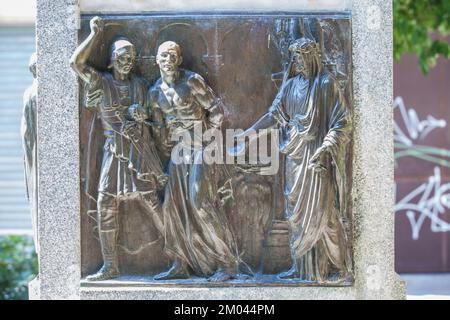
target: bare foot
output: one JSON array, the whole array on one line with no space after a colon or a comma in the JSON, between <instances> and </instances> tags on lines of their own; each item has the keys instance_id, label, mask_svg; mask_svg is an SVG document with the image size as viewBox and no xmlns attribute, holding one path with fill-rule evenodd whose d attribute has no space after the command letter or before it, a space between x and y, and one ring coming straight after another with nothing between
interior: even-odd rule
<instances>
[{"instance_id":1,"label":"bare foot","mask_svg":"<svg viewBox=\"0 0 450 320\"><path fill-rule=\"evenodd\" d=\"M342 272L337 272L335 273L330 275L327 280L332 282L341 283L352 283L353 281L353 276L350 274L349 274Z\"/></svg>"},{"instance_id":2,"label":"bare foot","mask_svg":"<svg viewBox=\"0 0 450 320\"><path fill-rule=\"evenodd\" d=\"M236 277L236 279L241 280L249 280L253 278L253 276L246 274L240 273L242 274L238 274Z\"/></svg>"},{"instance_id":3,"label":"bare foot","mask_svg":"<svg viewBox=\"0 0 450 320\"><path fill-rule=\"evenodd\" d=\"M154 280L162 280L181 279L186 279L190 277L189 273L184 263L177 261L175 261L171 268L167 271L154 276Z\"/></svg>"},{"instance_id":4,"label":"bare foot","mask_svg":"<svg viewBox=\"0 0 450 320\"><path fill-rule=\"evenodd\" d=\"M288 271L280 273L277 277L280 279L292 279L299 278L299 276L295 266L288 270Z\"/></svg>"},{"instance_id":5,"label":"bare foot","mask_svg":"<svg viewBox=\"0 0 450 320\"><path fill-rule=\"evenodd\" d=\"M207 279L208 281L213 282L222 282L236 278L236 275L229 272L227 272L223 269L218 269L214 274Z\"/></svg>"}]
</instances>

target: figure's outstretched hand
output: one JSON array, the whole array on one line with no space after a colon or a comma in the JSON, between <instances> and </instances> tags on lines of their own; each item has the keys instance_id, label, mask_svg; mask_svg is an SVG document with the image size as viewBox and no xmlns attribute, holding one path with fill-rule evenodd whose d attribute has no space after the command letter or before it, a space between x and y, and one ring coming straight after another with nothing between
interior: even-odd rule
<instances>
[{"instance_id":1,"label":"figure's outstretched hand","mask_svg":"<svg viewBox=\"0 0 450 320\"><path fill-rule=\"evenodd\" d=\"M313 170L318 173L325 173L328 169L328 152L326 147L324 146L320 146L322 147L318 148L312 157L309 162L308 168Z\"/></svg>"},{"instance_id":2,"label":"figure's outstretched hand","mask_svg":"<svg viewBox=\"0 0 450 320\"><path fill-rule=\"evenodd\" d=\"M91 32L95 34L97 34L103 31L104 26L104 22L100 17L96 16L90 20L90 24Z\"/></svg>"}]
</instances>

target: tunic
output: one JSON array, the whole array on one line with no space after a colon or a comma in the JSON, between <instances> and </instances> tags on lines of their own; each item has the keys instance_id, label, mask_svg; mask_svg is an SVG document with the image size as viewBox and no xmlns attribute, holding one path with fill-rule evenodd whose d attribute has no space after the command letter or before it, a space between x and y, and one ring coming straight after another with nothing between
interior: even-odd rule
<instances>
[{"instance_id":1,"label":"tunic","mask_svg":"<svg viewBox=\"0 0 450 320\"><path fill-rule=\"evenodd\" d=\"M95 153L99 153L97 144L103 145L100 175L98 179L98 191L112 196L123 195L134 192L143 192L155 190L157 184L156 177L163 175L162 166L152 139L148 125L135 123L128 113L128 108L135 103L144 106L146 85L142 79L134 75L128 81L116 81L110 73L101 73L91 69L93 79L88 89L86 105L97 109L97 116L101 123L103 137L99 139L93 136L96 134L95 119L92 123L87 154L90 161L87 170L93 170ZM123 133L124 127L126 123L134 125L134 134L133 139ZM88 171L86 179L87 190L92 189L91 180L96 180L95 175Z\"/></svg>"}]
</instances>

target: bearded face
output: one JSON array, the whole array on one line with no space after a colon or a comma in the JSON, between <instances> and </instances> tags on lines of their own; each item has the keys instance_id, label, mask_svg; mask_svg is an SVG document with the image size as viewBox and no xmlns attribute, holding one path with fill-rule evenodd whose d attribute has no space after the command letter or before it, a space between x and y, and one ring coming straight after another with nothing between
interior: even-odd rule
<instances>
[{"instance_id":1,"label":"bearded face","mask_svg":"<svg viewBox=\"0 0 450 320\"><path fill-rule=\"evenodd\" d=\"M315 76L321 72L321 60L320 55L313 52L294 52L292 56L292 60L291 75L296 76L300 74L303 78L307 79Z\"/></svg>"},{"instance_id":2,"label":"bearded face","mask_svg":"<svg viewBox=\"0 0 450 320\"><path fill-rule=\"evenodd\" d=\"M306 53L294 52L292 58L292 71L295 76L300 74L305 78L309 78L311 74L311 62L307 54Z\"/></svg>"},{"instance_id":3,"label":"bearded face","mask_svg":"<svg viewBox=\"0 0 450 320\"><path fill-rule=\"evenodd\" d=\"M295 76L300 75L305 78L309 78L314 76L318 74L321 70L321 54L317 44L315 41L305 38L301 38L296 40L290 45L289 50L291 53L291 67L289 72L290 76Z\"/></svg>"}]
</instances>

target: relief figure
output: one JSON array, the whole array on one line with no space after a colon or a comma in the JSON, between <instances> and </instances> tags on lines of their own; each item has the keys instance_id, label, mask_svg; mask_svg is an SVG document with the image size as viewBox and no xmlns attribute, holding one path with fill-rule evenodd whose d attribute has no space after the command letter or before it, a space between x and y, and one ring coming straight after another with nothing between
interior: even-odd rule
<instances>
[{"instance_id":1,"label":"relief figure","mask_svg":"<svg viewBox=\"0 0 450 320\"><path fill-rule=\"evenodd\" d=\"M222 110L218 99L202 77L196 73L179 67L182 62L181 46L172 41L166 41L159 46L156 59L160 69L161 76L149 90L147 102L154 119L165 124L161 142L167 154L173 154L168 166L169 181L166 187L163 206L165 249L173 264L167 272L157 275L155 279L162 280L188 278L192 275L207 277L211 281L224 281L235 277L237 273L237 253L235 239L224 212L221 200L223 189L219 187L219 178L224 176L223 165L207 164L202 161L204 146L203 138L197 135L197 128L200 132L210 129L220 129L223 118ZM182 161L175 161L173 150L179 147L181 142L184 153ZM176 146L173 137L186 137Z\"/></svg>"},{"instance_id":2,"label":"relief figure","mask_svg":"<svg viewBox=\"0 0 450 320\"><path fill-rule=\"evenodd\" d=\"M345 281L351 278L351 263L350 246L343 221L346 216L346 200L348 196L346 188L346 146L351 138L352 125L350 112L336 79L323 66L320 49L317 42L308 38L301 38L296 40L289 46L290 60L279 91L268 112L248 130L257 130L265 128L280 128L280 140L279 149L285 155L284 180L285 216L289 224L290 242L292 265L291 269L278 275L279 279L297 279L314 282ZM239 145L232 153L238 153L245 149L245 145Z\"/></svg>"},{"instance_id":3,"label":"relief figure","mask_svg":"<svg viewBox=\"0 0 450 320\"><path fill-rule=\"evenodd\" d=\"M89 196L95 199L97 206L97 219L100 243L103 260L103 265L98 272L85 278L90 281L106 280L120 275L118 260L118 226L119 201L132 197L140 199L144 209L160 232L162 232L161 207L157 191L163 188L167 179L163 173L162 166L152 139L149 118L145 108L147 86L145 81L133 73L136 56L135 46L124 38L117 38L112 44L110 50L110 63L108 72L101 72L89 64L89 56L95 53L96 48L102 40L104 21L95 16L90 22L91 32L87 39L78 47L71 59L71 66L86 85L86 107L95 108L97 117L101 123L101 137L90 136L88 158L95 157L98 153L102 158L98 177L95 177L95 161L89 162L86 186Z\"/></svg>"}]
</instances>

